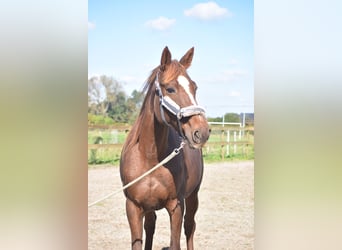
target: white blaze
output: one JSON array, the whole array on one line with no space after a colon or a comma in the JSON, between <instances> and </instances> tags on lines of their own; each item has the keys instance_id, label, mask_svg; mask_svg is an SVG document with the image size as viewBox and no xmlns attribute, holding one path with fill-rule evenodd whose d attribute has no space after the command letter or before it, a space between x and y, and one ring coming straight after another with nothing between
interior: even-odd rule
<instances>
[{"instance_id":1,"label":"white blaze","mask_svg":"<svg viewBox=\"0 0 342 250\"><path fill-rule=\"evenodd\" d=\"M187 78L181 75L177 78L179 84L183 87L186 93L187 93L192 104L193 105L197 105L196 101L195 101L194 97L190 91L190 84Z\"/></svg>"}]
</instances>

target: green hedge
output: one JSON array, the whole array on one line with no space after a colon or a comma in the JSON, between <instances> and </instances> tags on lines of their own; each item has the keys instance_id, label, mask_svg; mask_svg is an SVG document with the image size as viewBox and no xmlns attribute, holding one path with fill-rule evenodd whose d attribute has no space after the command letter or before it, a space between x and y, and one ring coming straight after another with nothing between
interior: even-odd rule
<instances>
[{"instance_id":1,"label":"green hedge","mask_svg":"<svg viewBox=\"0 0 342 250\"><path fill-rule=\"evenodd\" d=\"M111 118L107 116L100 115L88 114L88 124L99 125L111 125L115 124L114 120Z\"/></svg>"}]
</instances>

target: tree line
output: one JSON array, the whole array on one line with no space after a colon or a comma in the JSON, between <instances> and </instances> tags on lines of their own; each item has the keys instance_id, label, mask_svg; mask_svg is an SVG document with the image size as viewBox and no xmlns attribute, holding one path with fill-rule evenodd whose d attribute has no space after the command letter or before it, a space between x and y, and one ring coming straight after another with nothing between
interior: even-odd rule
<instances>
[{"instance_id":1,"label":"tree line","mask_svg":"<svg viewBox=\"0 0 342 250\"><path fill-rule=\"evenodd\" d=\"M105 75L95 76L88 79L88 123L101 123L107 124L118 123L132 123L138 115L144 96L142 92L135 90L128 96L123 89L122 84L113 78Z\"/></svg>"},{"instance_id":2,"label":"tree line","mask_svg":"<svg viewBox=\"0 0 342 250\"><path fill-rule=\"evenodd\" d=\"M132 124L138 116L144 97L144 93L140 91L135 90L129 95L127 95L123 88L122 84L113 78L105 75L95 76L88 79L88 124L106 124L108 125L118 123L125 123ZM242 118L241 114L231 113L226 113L224 116L224 121L229 122L242 122ZM222 116L212 118L208 117L208 121L217 122L222 122ZM246 118L254 123L254 114L247 114Z\"/></svg>"}]
</instances>

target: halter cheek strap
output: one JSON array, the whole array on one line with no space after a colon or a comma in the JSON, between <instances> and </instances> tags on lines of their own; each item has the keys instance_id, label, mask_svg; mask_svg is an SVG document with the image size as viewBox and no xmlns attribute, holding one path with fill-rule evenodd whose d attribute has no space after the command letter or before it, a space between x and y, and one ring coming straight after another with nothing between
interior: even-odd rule
<instances>
[{"instance_id":1,"label":"halter cheek strap","mask_svg":"<svg viewBox=\"0 0 342 250\"><path fill-rule=\"evenodd\" d=\"M164 112L164 108L168 110L171 113L176 116L179 129L179 133L184 139L185 137L182 131L181 124L181 119L186 117L190 117L194 115L205 114L205 109L202 107L197 105L193 105L181 108L178 104L173 101L170 97L166 96L164 97L162 93L159 81L159 75L158 73L155 81L156 89L156 93L159 97L160 103L160 109L161 117L164 123L168 126L170 126L170 124L166 121Z\"/></svg>"}]
</instances>

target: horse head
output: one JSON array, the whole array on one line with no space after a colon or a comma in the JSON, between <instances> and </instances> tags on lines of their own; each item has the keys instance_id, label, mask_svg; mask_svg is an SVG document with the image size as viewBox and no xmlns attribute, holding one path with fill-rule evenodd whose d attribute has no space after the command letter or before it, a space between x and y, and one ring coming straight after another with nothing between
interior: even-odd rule
<instances>
[{"instance_id":1,"label":"horse head","mask_svg":"<svg viewBox=\"0 0 342 250\"><path fill-rule=\"evenodd\" d=\"M196 100L196 94L197 86L195 82L191 79L186 70L190 67L194 53L194 48L189 49L185 55L179 61L171 59L171 54L167 46L165 47L162 53L160 66L157 68L155 80L155 86L156 90L154 110L155 115L158 121L174 128L189 144L193 148L201 148L209 138L210 131L208 123L205 116L205 111L203 107L199 106Z\"/></svg>"}]
</instances>

